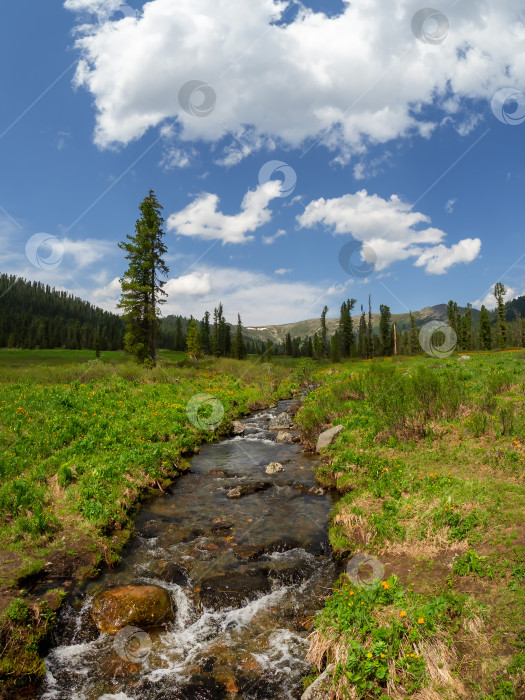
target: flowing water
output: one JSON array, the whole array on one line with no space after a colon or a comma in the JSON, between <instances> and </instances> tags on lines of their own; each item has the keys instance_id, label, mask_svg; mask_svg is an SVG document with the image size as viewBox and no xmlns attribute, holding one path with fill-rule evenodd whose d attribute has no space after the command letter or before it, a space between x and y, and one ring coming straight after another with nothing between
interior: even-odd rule
<instances>
[{"instance_id":1,"label":"flowing water","mask_svg":"<svg viewBox=\"0 0 525 700\"><path fill-rule=\"evenodd\" d=\"M200 453L191 459L191 471L177 480L167 494L155 497L140 511L135 523L137 534L126 549L120 566L86 585L62 608L55 636L56 646L46 657L47 676L38 697L42 700L163 700L301 698L301 677L310 669L304 660L313 619L336 576L326 537L331 498L315 485L313 469L318 459L302 452L300 445L276 443L276 433L267 429L270 418L293 407L292 401L284 401L274 408L247 418L245 435L202 447ZM169 590L174 610L174 621L154 630L119 633L114 637L98 633L89 615L95 594L112 586L155 584ZM285 471L269 476L264 467L274 461L282 463ZM228 498L228 490L238 486L243 490L258 489L238 498Z\"/></svg>"}]
</instances>

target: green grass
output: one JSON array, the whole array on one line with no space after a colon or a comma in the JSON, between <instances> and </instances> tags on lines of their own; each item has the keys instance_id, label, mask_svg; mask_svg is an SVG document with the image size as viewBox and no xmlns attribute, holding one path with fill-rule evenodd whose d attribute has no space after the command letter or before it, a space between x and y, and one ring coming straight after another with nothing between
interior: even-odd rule
<instances>
[{"instance_id":1,"label":"green grass","mask_svg":"<svg viewBox=\"0 0 525 700\"><path fill-rule=\"evenodd\" d=\"M188 467L184 457L198 448L199 443L211 441L230 432L232 420L246 414L254 407L263 407L296 393L310 370L307 363L250 358L243 362L227 359L205 359L195 366L182 354L162 352L156 369L147 370L130 363L124 353L103 353L99 361L82 351L0 351L0 552L2 599L14 599L0 617L0 648L4 657L0 668L0 684L12 686L43 674L43 665L38 653L38 641L46 636L54 619L44 604L18 589L24 579L40 574L50 560L54 569L71 559L68 578L94 577L101 562L114 566L119 560L119 551L132 532L132 516L140 499L154 488L163 487ZM187 412L187 404L197 393L215 397L225 413L214 430L192 423ZM206 405L198 413L200 419L206 419Z\"/></svg>"},{"instance_id":2,"label":"green grass","mask_svg":"<svg viewBox=\"0 0 525 700\"><path fill-rule=\"evenodd\" d=\"M266 365L228 360L208 362L199 368L163 364L150 372L126 363L104 363L72 364L69 351L65 351L62 368L63 381L49 384L46 376L41 376L41 383L27 380L22 369L20 381L0 384L0 438L3 448L0 452L0 543L6 547L30 541L43 543L56 538L67 520L79 517L101 531L122 526L127 519L127 512L143 488L154 485L185 467L180 456L192 452L198 444L228 431L232 418L248 413L252 405L261 401L268 403L289 395L295 385L289 370L280 365ZM189 422L186 407L191 397L202 392L214 396L222 406L224 418L216 431L200 429ZM74 370L77 378L66 382Z\"/></svg>"},{"instance_id":3,"label":"green grass","mask_svg":"<svg viewBox=\"0 0 525 700\"><path fill-rule=\"evenodd\" d=\"M515 694L523 681L522 653L519 646L520 627L525 611L523 584L525 560L523 555L525 498L525 380L523 359L517 353L475 354L469 362L425 358L336 368L336 373L318 372L319 389L307 397L297 417L308 440L313 443L318 432L332 423L345 426L334 444L326 451L316 476L319 482L342 493L332 513L330 536L335 554L344 559L363 551L391 564L406 580L406 562L420 573L414 578L421 605L448 594L459 597L468 589L468 605L459 612L459 626L441 631L450 655L451 680L438 689L430 673L433 654L422 654L420 680L406 679L394 662L389 665L386 678L377 677L376 656L362 655L375 639L374 632L354 623L343 635L339 603L334 607L335 589L318 621L317 648L326 646L323 655L314 659L318 671L345 652L346 637L363 640L358 654L353 643L347 647L352 661L338 666L334 682L340 698L353 691L358 698L380 697L387 684L408 698L415 694L418 686L430 685L442 697L458 697L453 678L460 677L469 698L515 697L500 694L509 686ZM458 552L451 569L444 569L440 564L447 552ZM476 610L474 632L468 627L471 611ZM417 561L438 565L420 569Z\"/></svg>"}]
</instances>

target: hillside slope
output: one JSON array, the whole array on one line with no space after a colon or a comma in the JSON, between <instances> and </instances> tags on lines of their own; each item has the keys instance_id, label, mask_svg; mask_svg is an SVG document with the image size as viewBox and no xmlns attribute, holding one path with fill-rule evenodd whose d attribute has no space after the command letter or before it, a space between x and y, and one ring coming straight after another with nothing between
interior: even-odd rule
<instances>
[{"instance_id":1,"label":"hillside slope","mask_svg":"<svg viewBox=\"0 0 525 700\"><path fill-rule=\"evenodd\" d=\"M321 326L319 317L287 324L250 327L245 328L246 335L256 339L265 340L269 339L275 342L283 342L288 332L293 337L299 337L304 338L320 331ZM418 326L432 320L447 321L447 304L440 304L412 312ZM409 312L401 314L392 314L392 322L396 323L399 331L407 330L410 326ZM339 318L326 318L328 335L331 335L338 329ZM373 328L378 329L380 314L372 314ZM472 309L472 317L474 325L478 323L479 313L478 309ZM353 309L354 330L359 320L359 312ZM459 311L463 314L465 309L460 307Z\"/></svg>"}]
</instances>

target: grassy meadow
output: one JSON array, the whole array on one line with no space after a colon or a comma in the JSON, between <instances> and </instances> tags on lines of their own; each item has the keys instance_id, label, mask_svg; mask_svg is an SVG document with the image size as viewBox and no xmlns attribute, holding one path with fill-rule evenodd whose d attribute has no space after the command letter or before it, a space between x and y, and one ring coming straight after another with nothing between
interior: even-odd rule
<instances>
[{"instance_id":1,"label":"grassy meadow","mask_svg":"<svg viewBox=\"0 0 525 700\"><path fill-rule=\"evenodd\" d=\"M43 577L65 580L68 587L76 580L95 576L101 565L117 565L120 551L132 532L132 517L139 501L154 489L165 489L171 480L187 468L186 456L197 450L199 445L229 431L233 419L289 395L299 386L292 367L252 358L242 362L226 359L202 360L197 368L181 353L162 352L157 368L148 371L132 364L123 352L102 353L95 361L93 352L59 351L0 351L0 617L0 678L24 680L40 675L44 669L36 647L54 621L54 612L67 588L51 592L41 601L26 592L34 581ZM221 403L225 416L215 431L190 423L186 409L189 399L202 392L213 396Z\"/></svg>"},{"instance_id":2,"label":"grassy meadow","mask_svg":"<svg viewBox=\"0 0 525 700\"><path fill-rule=\"evenodd\" d=\"M157 369L147 370L134 366L123 352L103 352L98 360L85 351L5 351L0 351L0 651L0 689L38 677L44 670L38 647L53 624L62 597L75 580L95 576L102 565L117 565L122 547L132 533L132 518L140 500L154 489L163 489L188 466L185 458L202 443L229 432L232 419L296 393L307 377L318 387L305 397L297 418L305 445L313 449L320 430L339 423L345 427L317 466L317 481L341 494L334 509L329 533L335 555L345 562L360 552L372 555L384 568L383 582L363 587L342 574L314 624L308 658L313 668L304 685L311 683L328 664L334 664L334 698L500 699L525 697L524 581L525 577L525 469L525 356L523 352L471 353L471 359L416 357L331 364L281 358L244 360L207 359L194 366L183 353L162 352ZM189 400L199 392L215 396L224 407L224 418L215 432L193 426L185 410ZM40 598L29 590L36 579L52 575L64 584Z\"/></svg>"},{"instance_id":3,"label":"grassy meadow","mask_svg":"<svg viewBox=\"0 0 525 700\"><path fill-rule=\"evenodd\" d=\"M374 577L376 562L384 566L384 581L365 585L342 574L315 623L308 656L315 669L305 682L310 683L327 664L334 664L333 686L336 698L462 698L499 700L525 697L525 530L524 523L525 501L525 353L504 352L495 354L471 354L471 360L419 358L408 361L373 362L322 374L321 388L307 396L298 417L306 439L314 441L320 425L341 424L345 428L325 454L317 475L320 482L342 494L332 513L330 536L335 555L349 559L359 551L374 556L362 575L365 582Z\"/></svg>"}]
</instances>

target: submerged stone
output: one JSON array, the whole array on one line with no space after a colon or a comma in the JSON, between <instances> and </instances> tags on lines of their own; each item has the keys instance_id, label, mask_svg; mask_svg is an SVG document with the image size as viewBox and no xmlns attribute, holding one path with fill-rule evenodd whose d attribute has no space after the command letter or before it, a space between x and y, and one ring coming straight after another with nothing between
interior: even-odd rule
<instances>
[{"instance_id":1,"label":"submerged stone","mask_svg":"<svg viewBox=\"0 0 525 700\"><path fill-rule=\"evenodd\" d=\"M289 428L291 424L290 418L287 412L282 412L270 420L270 422L268 426L269 430L285 430Z\"/></svg>"},{"instance_id":2,"label":"submerged stone","mask_svg":"<svg viewBox=\"0 0 525 700\"><path fill-rule=\"evenodd\" d=\"M173 619L173 611L170 597L166 589L153 585L143 586L122 586L104 591L94 601L91 612L92 617L99 630L103 633L114 634L127 625L145 628L154 627L162 623Z\"/></svg>"},{"instance_id":3,"label":"submerged stone","mask_svg":"<svg viewBox=\"0 0 525 700\"><path fill-rule=\"evenodd\" d=\"M284 468L281 463L277 462L272 462L265 467L265 472L270 475L276 474L276 473L284 471Z\"/></svg>"}]
</instances>

